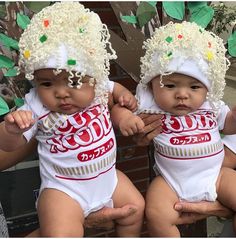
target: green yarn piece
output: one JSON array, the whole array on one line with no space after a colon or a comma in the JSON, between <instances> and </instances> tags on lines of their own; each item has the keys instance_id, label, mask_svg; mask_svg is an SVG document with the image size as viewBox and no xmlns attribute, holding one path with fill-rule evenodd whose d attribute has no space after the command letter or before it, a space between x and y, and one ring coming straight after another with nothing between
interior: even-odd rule
<instances>
[{"instance_id":1,"label":"green yarn piece","mask_svg":"<svg viewBox=\"0 0 236 239\"><path fill-rule=\"evenodd\" d=\"M171 43L173 40L173 38L169 36L165 39L168 43Z\"/></svg>"},{"instance_id":2,"label":"green yarn piece","mask_svg":"<svg viewBox=\"0 0 236 239\"><path fill-rule=\"evenodd\" d=\"M39 40L40 40L41 43L45 42L47 40L47 36L46 35L42 35L44 36L41 36Z\"/></svg>"},{"instance_id":3,"label":"green yarn piece","mask_svg":"<svg viewBox=\"0 0 236 239\"><path fill-rule=\"evenodd\" d=\"M76 60L70 59L67 61L68 66L69 65L76 65Z\"/></svg>"}]
</instances>

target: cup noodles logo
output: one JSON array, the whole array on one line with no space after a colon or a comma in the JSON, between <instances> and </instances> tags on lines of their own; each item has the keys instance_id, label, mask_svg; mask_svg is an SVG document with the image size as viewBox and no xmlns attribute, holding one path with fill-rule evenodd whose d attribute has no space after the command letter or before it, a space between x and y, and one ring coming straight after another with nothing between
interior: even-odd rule
<instances>
[{"instance_id":1,"label":"cup noodles logo","mask_svg":"<svg viewBox=\"0 0 236 239\"><path fill-rule=\"evenodd\" d=\"M197 130L209 130L215 128L217 125L216 117L214 113L210 111L201 111L201 112L184 116L180 116L164 115L163 120L162 118L163 127L162 132L166 134L177 133L192 131Z\"/></svg>"},{"instance_id":2,"label":"cup noodles logo","mask_svg":"<svg viewBox=\"0 0 236 239\"><path fill-rule=\"evenodd\" d=\"M50 146L50 153L66 152L70 150L75 150L81 147L88 147L92 144L97 142L109 134L112 128L112 124L110 120L110 115L108 109L99 105L90 108L84 112L79 112L70 117L62 123L63 124L56 129L53 136L46 141Z\"/></svg>"}]
</instances>

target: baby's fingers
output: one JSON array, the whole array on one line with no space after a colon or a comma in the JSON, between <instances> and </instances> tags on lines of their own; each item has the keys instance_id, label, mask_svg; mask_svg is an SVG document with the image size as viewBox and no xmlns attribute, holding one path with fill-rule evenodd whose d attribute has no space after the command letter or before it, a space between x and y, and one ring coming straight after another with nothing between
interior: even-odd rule
<instances>
[{"instance_id":1,"label":"baby's fingers","mask_svg":"<svg viewBox=\"0 0 236 239\"><path fill-rule=\"evenodd\" d=\"M34 121L32 117L32 112L30 111L19 111L21 110L10 113L12 114L7 115L5 121L6 119L11 123L15 123L20 129L24 129L29 127L34 124Z\"/></svg>"}]
</instances>

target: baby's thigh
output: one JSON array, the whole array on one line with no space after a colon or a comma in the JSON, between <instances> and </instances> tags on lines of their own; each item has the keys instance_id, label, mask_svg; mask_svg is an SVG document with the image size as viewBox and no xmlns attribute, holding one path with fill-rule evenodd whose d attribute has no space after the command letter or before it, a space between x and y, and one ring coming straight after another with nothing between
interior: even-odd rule
<instances>
[{"instance_id":1,"label":"baby's thigh","mask_svg":"<svg viewBox=\"0 0 236 239\"><path fill-rule=\"evenodd\" d=\"M83 236L83 230L84 216L83 211L78 202L65 193L56 189L44 189L40 195L37 206L40 225L40 232L41 236L50 237L79 237Z\"/></svg>"},{"instance_id":2,"label":"baby's thigh","mask_svg":"<svg viewBox=\"0 0 236 239\"><path fill-rule=\"evenodd\" d=\"M236 185L235 187L236 181L236 171L230 168L223 167L221 170L216 184L217 198L221 203L230 208L236 211Z\"/></svg>"},{"instance_id":3,"label":"baby's thigh","mask_svg":"<svg viewBox=\"0 0 236 239\"><path fill-rule=\"evenodd\" d=\"M178 201L178 197L177 195L168 184L161 176L157 176L152 182L149 187L146 196L146 211L145 209L147 219L151 221L157 221L165 223L167 222L176 225L179 217L179 213L174 209L174 204Z\"/></svg>"},{"instance_id":4,"label":"baby's thigh","mask_svg":"<svg viewBox=\"0 0 236 239\"><path fill-rule=\"evenodd\" d=\"M137 206L137 208L139 208L144 209L144 205L145 205L143 196L141 194L138 190L130 180L125 174L118 170L117 169L117 173L118 181L117 186L113 194L112 198L114 203L114 207L121 207L128 204L132 204Z\"/></svg>"}]
</instances>

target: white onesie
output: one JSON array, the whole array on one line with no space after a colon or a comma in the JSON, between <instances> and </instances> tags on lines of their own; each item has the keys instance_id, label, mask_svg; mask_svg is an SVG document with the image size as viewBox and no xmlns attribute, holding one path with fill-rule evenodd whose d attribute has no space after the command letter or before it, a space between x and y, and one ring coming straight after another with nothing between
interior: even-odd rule
<instances>
[{"instance_id":1,"label":"white onesie","mask_svg":"<svg viewBox=\"0 0 236 239\"><path fill-rule=\"evenodd\" d=\"M216 182L222 163L224 156L223 144L219 132L224 126L225 118L229 110L228 106L222 104L220 111L217 117L210 106L209 102L205 102L198 110L185 116L174 116L164 112L156 105L151 92L148 88L144 88L139 85L136 94L139 104L139 112L163 113L163 132L154 138L155 154L155 166L159 172L165 179L170 186L175 190L181 200L194 201L199 201L204 200L213 201L217 198L216 189Z\"/></svg>"},{"instance_id":2,"label":"white onesie","mask_svg":"<svg viewBox=\"0 0 236 239\"><path fill-rule=\"evenodd\" d=\"M53 188L64 192L77 201L84 211L85 218L90 212L98 210L105 206L109 207L113 207L112 195L117 185L117 178L115 166L116 158L116 141L110 118L108 107L100 105L94 103L82 111L69 115L48 111L42 104L39 99L35 89L31 89L30 93L25 96L25 105L19 109L31 110L37 122L29 131L25 132L24 136L28 140L35 135L39 143L38 150L40 165L41 184L40 193L46 188ZM112 81L107 88L113 89Z\"/></svg>"}]
</instances>

